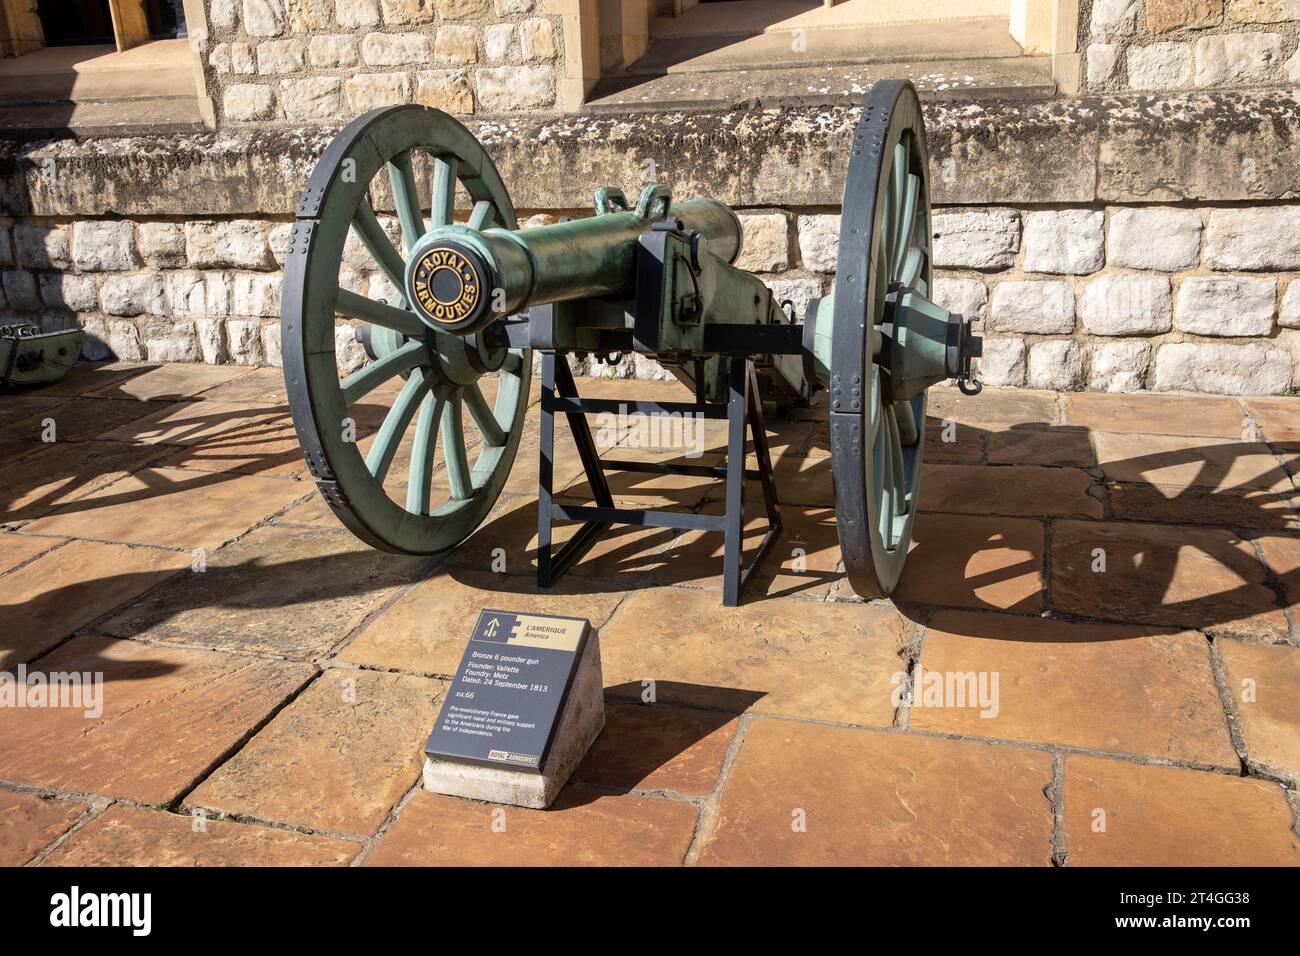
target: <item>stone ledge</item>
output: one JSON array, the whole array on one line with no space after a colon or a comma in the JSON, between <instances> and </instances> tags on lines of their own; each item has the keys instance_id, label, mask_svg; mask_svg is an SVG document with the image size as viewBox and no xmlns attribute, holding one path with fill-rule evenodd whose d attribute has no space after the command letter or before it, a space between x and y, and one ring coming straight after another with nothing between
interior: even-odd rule
<instances>
[{"instance_id":1,"label":"stone ledge","mask_svg":"<svg viewBox=\"0 0 1300 956\"><path fill-rule=\"evenodd\" d=\"M1035 104L1008 102L927 105L926 117L932 153L932 199L937 204L1050 204L1267 201L1300 197L1293 170L1300 168L1300 91L1259 94L1199 94L1183 96L1082 98ZM578 209L587 207L593 187L606 183L628 186L641 182L649 159L678 195L708 195L736 206L839 206L848 147L859 110L826 107L718 113L706 112L472 120L469 125L492 153L519 209ZM0 144L0 214L68 217L114 215L291 215L310 170L336 129L316 128Z\"/></svg>"}]
</instances>

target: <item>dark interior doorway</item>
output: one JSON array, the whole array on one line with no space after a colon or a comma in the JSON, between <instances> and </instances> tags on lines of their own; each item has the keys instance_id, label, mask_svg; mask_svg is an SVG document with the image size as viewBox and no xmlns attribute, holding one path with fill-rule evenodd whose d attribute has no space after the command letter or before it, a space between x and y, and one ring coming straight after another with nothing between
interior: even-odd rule
<instances>
[{"instance_id":1,"label":"dark interior doorway","mask_svg":"<svg viewBox=\"0 0 1300 956\"><path fill-rule=\"evenodd\" d=\"M145 6L151 37L155 39L167 39L187 37L187 29L182 0L145 0Z\"/></svg>"},{"instance_id":2,"label":"dark interior doorway","mask_svg":"<svg viewBox=\"0 0 1300 956\"><path fill-rule=\"evenodd\" d=\"M56 46L110 44L115 42L108 0L38 0L38 12L45 38L45 46Z\"/></svg>"}]
</instances>

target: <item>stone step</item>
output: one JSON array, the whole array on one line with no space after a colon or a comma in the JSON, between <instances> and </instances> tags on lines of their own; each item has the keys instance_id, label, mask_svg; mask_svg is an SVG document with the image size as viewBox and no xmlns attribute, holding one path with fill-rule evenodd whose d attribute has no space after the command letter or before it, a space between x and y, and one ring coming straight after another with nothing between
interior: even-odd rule
<instances>
[{"instance_id":1,"label":"stone step","mask_svg":"<svg viewBox=\"0 0 1300 956\"><path fill-rule=\"evenodd\" d=\"M175 92L184 91L194 98L195 82L193 68L188 66L168 66L159 68L85 72L72 72L17 76L0 74L0 105L107 102L158 97L164 91Z\"/></svg>"},{"instance_id":2,"label":"stone step","mask_svg":"<svg viewBox=\"0 0 1300 956\"><path fill-rule=\"evenodd\" d=\"M920 62L898 61L884 63L755 70L725 70L705 72L673 72L652 77L628 76L603 80L584 109L597 113L752 107L857 105L875 81L888 78L910 78L925 101L951 101L1019 98L1046 99L1056 94L1048 58L1019 56L997 59L963 59Z\"/></svg>"},{"instance_id":3,"label":"stone step","mask_svg":"<svg viewBox=\"0 0 1300 956\"><path fill-rule=\"evenodd\" d=\"M973 19L998 19L1007 23L1007 6L1004 0L946 0L941 4L918 4L910 0L840 0L830 7L817 0L723 0L696 4L678 17L655 17L650 23L651 38L676 38L739 33L790 32L797 30L848 30L867 26L931 24L951 24Z\"/></svg>"},{"instance_id":4,"label":"stone step","mask_svg":"<svg viewBox=\"0 0 1300 956\"><path fill-rule=\"evenodd\" d=\"M830 30L809 29L798 32L752 32L737 24L732 33L656 39L647 54L627 69L628 74L651 75L679 72L709 72L738 69L768 69L836 64L900 63L948 60L1021 57L1021 47L1011 38L1006 18L986 18L966 21L875 26Z\"/></svg>"},{"instance_id":5,"label":"stone step","mask_svg":"<svg viewBox=\"0 0 1300 956\"><path fill-rule=\"evenodd\" d=\"M191 94L186 96L158 97L100 102L59 102L20 105L0 104L0 139L27 140L41 136L87 136L191 133L204 131L197 97Z\"/></svg>"}]
</instances>

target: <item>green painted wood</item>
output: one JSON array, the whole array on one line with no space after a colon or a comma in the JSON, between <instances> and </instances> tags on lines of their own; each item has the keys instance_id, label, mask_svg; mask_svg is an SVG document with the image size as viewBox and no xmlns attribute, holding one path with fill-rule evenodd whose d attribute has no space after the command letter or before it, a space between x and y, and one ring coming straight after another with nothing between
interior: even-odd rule
<instances>
[{"instance_id":1,"label":"green painted wood","mask_svg":"<svg viewBox=\"0 0 1300 956\"><path fill-rule=\"evenodd\" d=\"M399 293L405 296L404 262L383 229L367 200L359 205L354 214L353 221L360 239L376 263Z\"/></svg>"},{"instance_id":2,"label":"green painted wood","mask_svg":"<svg viewBox=\"0 0 1300 956\"><path fill-rule=\"evenodd\" d=\"M343 408L349 408L382 384L417 367L424 358L424 346L419 342L410 342L395 351L351 374L339 384Z\"/></svg>"},{"instance_id":3,"label":"green painted wood","mask_svg":"<svg viewBox=\"0 0 1300 956\"><path fill-rule=\"evenodd\" d=\"M919 102L910 84L889 81L875 85L858 135L879 140L879 147L853 155L846 180L841 247L834 297L829 314L832 321L829 355L821 360L841 382L863 382L861 411L843 406L841 422L861 413L861 429L842 427L832 435L837 520L847 575L856 593L867 598L885 597L895 588L906 561L919 498L926 400L924 390L905 403L895 403L890 391L891 347L882 348L880 329L886 317L886 295L904 290L923 297L931 282L928 156ZM839 348L837 342L862 342L861 352ZM863 238L845 243L844 235Z\"/></svg>"},{"instance_id":4,"label":"green painted wood","mask_svg":"<svg viewBox=\"0 0 1300 956\"><path fill-rule=\"evenodd\" d=\"M424 234L425 230L411 158L411 153L407 151L399 154L388 162L388 174L395 206L401 227L405 250L409 253Z\"/></svg>"},{"instance_id":5,"label":"green painted wood","mask_svg":"<svg viewBox=\"0 0 1300 956\"><path fill-rule=\"evenodd\" d=\"M444 397L432 390L424 395L418 415L408 474L406 510L416 515L427 515L430 507L432 476L435 464L434 457L439 425L445 405Z\"/></svg>"},{"instance_id":6,"label":"green painted wood","mask_svg":"<svg viewBox=\"0 0 1300 956\"><path fill-rule=\"evenodd\" d=\"M422 505L419 488L396 501L372 475L364 457L344 426L352 404L404 370L417 380L435 370L436 338L402 344L394 353L340 381L334 350L339 270L351 223L359 221L358 233L383 271L401 288L403 256L378 226L366 194L376 176L386 176L394 158L413 150L434 158L434 172L453 169L473 202L490 204L494 227L513 231L517 224L509 195L489 157L463 124L439 111L414 105L375 110L350 124L327 148L306 189L295 229L310 231L310 241L295 243L286 264L282 327L286 372L297 431L329 504L346 525L371 545L399 553L431 554L450 548L468 536L488 516L507 478L522 435L532 363L526 350L510 351L500 373L491 414L503 438L501 444L476 447L464 499L431 493L426 506L408 510L405 504ZM455 185L446 176L441 213L450 221ZM426 398L421 394L402 430L409 428ZM450 398L436 419L440 429ZM443 355L436 366L456 364ZM392 432L397 433L400 417L392 420Z\"/></svg>"},{"instance_id":7,"label":"green painted wood","mask_svg":"<svg viewBox=\"0 0 1300 956\"><path fill-rule=\"evenodd\" d=\"M913 250L912 242L916 218L916 207L919 197L920 178L909 172L903 203L903 213L896 241L892 274L897 281L908 268L909 253Z\"/></svg>"},{"instance_id":8,"label":"green painted wood","mask_svg":"<svg viewBox=\"0 0 1300 956\"><path fill-rule=\"evenodd\" d=\"M385 418L367 454L366 467L377 483L382 485L403 437L412 419L430 386L428 376L413 372L409 377Z\"/></svg>"},{"instance_id":9,"label":"green painted wood","mask_svg":"<svg viewBox=\"0 0 1300 956\"><path fill-rule=\"evenodd\" d=\"M413 338L420 338L429 333L428 327L412 312L397 308L381 301L362 296L345 289L339 289L336 303L337 311Z\"/></svg>"},{"instance_id":10,"label":"green painted wood","mask_svg":"<svg viewBox=\"0 0 1300 956\"><path fill-rule=\"evenodd\" d=\"M491 202L485 200L476 202L467 223L470 229L482 230L491 226L494 221L495 211Z\"/></svg>"},{"instance_id":11,"label":"green painted wood","mask_svg":"<svg viewBox=\"0 0 1300 956\"><path fill-rule=\"evenodd\" d=\"M463 400L485 443L490 446L501 446L505 441L505 433L493 415L477 385L473 384L465 388L462 393Z\"/></svg>"},{"instance_id":12,"label":"green painted wood","mask_svg":"<svg viewBox=\"0 0 1300 956\"><path fill-rule=\"evenodd\" d=\"M433 184L431 199L431 227L445 226L451 224L454 220L455 190L459 160L455 155L441 155L435 158Z\"/></svg>"},{"instance_id":13,"label":"green painted wood","mask_svg":"<svg viewBox=\"0 0 1300 956\"><path fill-rule=\"evenodd\" d=\"M449 485L453 499L464 499L470 497L473 491L473 483L467 456L466 443L463 427L463 407L461 399L462 392L458 390L447 403L443 411L441 435L443 457L446 464Z\"/></svg>"}]
</instances>

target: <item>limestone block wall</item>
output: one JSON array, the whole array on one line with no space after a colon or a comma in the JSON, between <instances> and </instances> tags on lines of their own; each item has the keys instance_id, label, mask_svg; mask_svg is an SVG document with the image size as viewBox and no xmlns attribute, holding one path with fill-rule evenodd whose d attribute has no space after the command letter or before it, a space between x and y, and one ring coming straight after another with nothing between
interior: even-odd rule
<instances>
[{"instance_id":1,"label":"limestone block wall","mask_svg":"<svg viewBox=\"0 0 1300 956\"><path fill-rule=\"evenodd\" d=\"M981 377L989 384L1072 390L1186 390L1234 394L1284 393L1300 383L1300 205L1189 207L1175 204L1091 208L939 207L934 218L937 299L950 310L983 317L986 344ZM110 218L63 221L44 217L0 222L0 314L35 319L49 329L77 324L87 329L86 358L277 365L280 359L278 315L288 220L221 218L180 221ZM810 299L830 291L837 262L839 215L832 210L763 208L740 211L746 239L740 266L758 274L801 314ZM346 250L340 283L358 294L384 298L394 294L358 242ZM342 318L336 341L343 368L358 367L365 359ZM533 214L532 222L545 222L557 212ZM651 374L641 363L622 374ZM380 217L396 239L396 220Z\"/></svg>"},{"instance_id":2,"label":"limestone block wall","mask_svg":"<svg viewBox=\"0 0 1300 956\"><path fill-rule=\"evenodd\" d=\"M1197 209L1172 204L1093 208L940 207L935 214L936 299L951 311L982 316L985 343L980 377L988 384L1071 390L1186 390L1233 394L1281 393L1300 383L1300 261L1300 205L1238 206ZM839 215L782 211L743 212L747 244L741 265L770 275L772 289L801 308L808 297L828 290L837 252Z\"/></svg>"},{"instance_id":3,"label":"limestone block wall","mask_svg":"<svg viewBox=\"0 0 1300 956\"><path fill-rule=\"evenodd\" d=\"M1083 53L1083 87L1088 92L1156 91L1259 88L1300 83L1300 0L1085 0L1080 12L1079 48Z\"/></svg>"},{"instance_id":4,"label":"limestone block wall","mask_svg":"<svg viewBox=\"0 0 1300 956\"><path fill-rule=\"evenodd\" d=\"M201 40L207 84L217 113L217 124L334 123L377 107L415 102L462 114L553 109L562 54L562 34L559 17L545 13L546 0L208 0L209 35Z\"/></svg>"}]
</instances>

